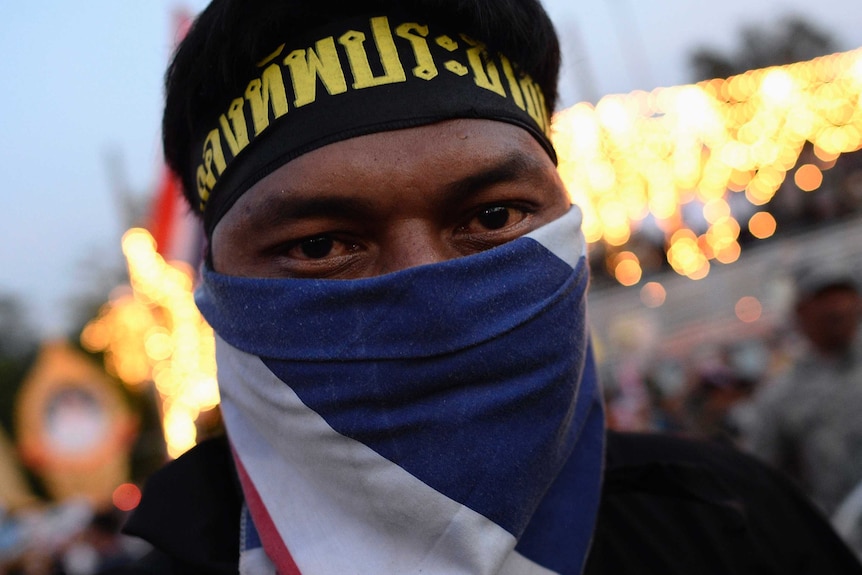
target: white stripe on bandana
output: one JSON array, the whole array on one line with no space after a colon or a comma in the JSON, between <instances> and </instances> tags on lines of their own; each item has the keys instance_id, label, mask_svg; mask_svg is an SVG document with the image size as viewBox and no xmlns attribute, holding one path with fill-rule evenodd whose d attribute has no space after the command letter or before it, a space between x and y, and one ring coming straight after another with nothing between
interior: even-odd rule
<instances>
[{"instance_id":1,"label":"white stripe on bandana","mask_svg":"<svg viewBox=\"0 0 862 575\"><path fill-rule=\"evenodd\" d=\"M467 575L548 575L552 573L514 552L515 538L505 530L470 509L441 494L364 445L334 431L320 416L305 406L288 386L273 375L258 357L241 352L218 338L219 378L222 389L222 408L236 457L265 504L265 510L300 573L310 575L380 574ZM264 575L266 567L257 572L249 564L242 575ZM282 575L291 568L272 558ZM261 532L266 529L251 508Z\"/></svg>"}]
</instances>

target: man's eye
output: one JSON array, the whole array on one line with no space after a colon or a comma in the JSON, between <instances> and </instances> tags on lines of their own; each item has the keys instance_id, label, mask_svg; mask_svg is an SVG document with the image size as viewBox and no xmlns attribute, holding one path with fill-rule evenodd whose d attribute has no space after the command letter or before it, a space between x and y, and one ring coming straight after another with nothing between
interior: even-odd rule
<instances>
[{"instance_id":1,"label":"man's eye","mask_svg":"<svg viewBox=\"0 0 862 575\"><path fill-rule=\"evenodd\" d=\"M303 255L310 259L321 259L327 257L332 252L334 245L334 240L326 236L322 236L303 240L297 246Z\"/></svg>"},{"instance_id":2,"label":"man's eye","mask_svg":"<svg viewBox=\"0 0 862 575\"><path fill-rule=\"evenodd\" d=\"M510 212L509 208L502 206L494 206L483 209L476 215L476 219L483 228L490 230L495 230L503 228L509 222L510 216Z\"/></svg>"}]
</instances>

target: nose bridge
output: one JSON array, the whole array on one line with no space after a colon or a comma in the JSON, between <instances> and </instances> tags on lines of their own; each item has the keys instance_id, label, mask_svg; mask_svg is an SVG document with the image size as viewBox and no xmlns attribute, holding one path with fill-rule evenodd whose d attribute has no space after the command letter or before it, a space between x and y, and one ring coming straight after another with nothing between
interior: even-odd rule
<instances>
[{"instance_id":1,"label":"nose bridge","mask_svg":"<svg viewBox=\"0 0 862 575\"><path fill-rule=\"evenodd\" d=\"M422 265L445 261L457 256L446 242L441 232L428 221L420 219L409 219L400 221L391 228L384 243L381 247L380 260L380 273L388 273Z\"/></svg>"}]
</instances>

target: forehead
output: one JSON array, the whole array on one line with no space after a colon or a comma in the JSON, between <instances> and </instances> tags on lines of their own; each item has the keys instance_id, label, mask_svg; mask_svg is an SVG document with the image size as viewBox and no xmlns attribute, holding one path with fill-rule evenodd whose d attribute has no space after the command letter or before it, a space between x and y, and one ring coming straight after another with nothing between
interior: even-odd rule
<instances>
[{"instance_id":1,"label":"forehead","mask_svg":"<svg viewBox=\"0 0 862 575\"><path fill-rule=\"evenodd\" d=\"M284 165L290 170L302 169L335 161L374 171L381 163L390 168L405 168L420 169L430 164L453 161L465 155L473 159L489 159L502 155L515 153L552 163L548 155L528 132L512 124L484 119L455 119L422 126L375 133L342 140L305 154Z\"/></svg>"},{"instance_id":2,"label":"forehead","mask_svg":"<svg viewBox=\"0 0 862 575\"><path fill-rule=\"evenodd\" d=\"M263 178L245 192L227 214L226 219L234 212L246 210L251 202L258 202L266 196L278 196L279 201L285 201L284 195L335 192L344 195L361 196L369 201L384 200L385 192L395 187L428 190L448 185L494 166L505 164L512 169L527 172L556 173L556 167L547 153L530 133L512 124L482 119L463 119L446 121L423 126L376 133L347 139L316 149L290 161Z\"/></svg>"}]
</instances>

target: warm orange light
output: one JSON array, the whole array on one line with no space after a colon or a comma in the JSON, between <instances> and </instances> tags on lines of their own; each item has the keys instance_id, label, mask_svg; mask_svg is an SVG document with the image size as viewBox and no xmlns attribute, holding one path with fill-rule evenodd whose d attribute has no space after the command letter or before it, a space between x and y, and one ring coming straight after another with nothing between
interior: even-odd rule
<instances>
[{"instance_id":1,"label":"warm orange light","mask_svg":"<svg viewBox=\"0 0 862 575\"><path fill-rule=\"evenodd\" d=\"M741 254L741 246L737 241L733 241L728 244L721 247L715 254L715 259L721 263L726 264L734 263L738 260Z\"/></svg>"},{"instance_id":2,"label":"warm orange light","mask_svg":"<svg viewBox=\"0 0 862 575\"><path fill-rule=\"evenodd\" d=\"M817 158L826 163L830 163L835 161L840 155L839 153L829 152L826 151L817 146L814 146L814 153Z\"/></svg>"},{"instance_id":3,"label":"warm orange light","mask_svg":"<svg viewBox=\"0 0 862 575\"><path fill-rule=\"evenodd\" d=\"M710 201L704 205L703 212L705 218L709 223L714 223L723 218L731 217L731 210L729 205L723 198L719 198Z\"/></svg>"},{"instance_id":4,"label":"warm orange light","mask_svg":"<svg viewBox=\"0 0 862 575\"><path fill-rule=\"evenodd\" d=\"M735 314L740 320L746 323L752 323L758 321L762 314L762 304L756 297L746 296L739 299L735 306Z\"/></svg>"},{"instance_id":5,"label":"warm orange light","mask_svg":"<svg viewBox=\"0 0 862 575\"><path fill-rule=\"evenodd\" d=\"M631 252L624 252L615 257L614 275L618 282L625 286L632 286L638 283L642 276L642 270L640 264L636 255Z\"/></svg>"},{"instance_id":6,"label":"warm orange light","mask_svg":"<svg viewBox=\"0 0 862 575\"><path fill-rule=\"evenodd\" d=\"M756 212L749 220L748 226L750 231L753 236L759 239L764 239L770 237L775 233L777 226L775 218L769 212Z\"/></svg>"},{"instance_id":7,"label":"warm orange light","mask_svg":"<svg viewBox=\"0 0 862 575\"><path fill-rule=\"evenodd\" d=\"M711 267L710 263L707 259L703 259L700 264L698 268L686 274L689 279L695 280L699 280L703 279L708 276Z\"/></svg>"},{"instance_id":8,"label":"warm orange light","mask_svg":"<svg viewBox=\"0 0 862 575\"><path fill-rule=\"evenodd\" d=\"M657 308L662 306L666 302L667 293L664 287L659 282L647 282L640 291L640 297L645 306L652 308Z\"/></svg>"},{"instance_id":9,"label":"warm orange light","mask_svg":"<svg viewBox=\"0 0 862 575\"><path fill-rule=\"evenodd\" d=\"M129 483L125 483L118 486L114 491L112 495L113 504L121 511L130 511L136 508L140 503L142 495L141 491L136 485Z\"/></svg>"},{"instance_id":10,"label":"warm orange light","mask_svg":"<svg viewBox=\"0 0 862 575\"><path fill-rule=\"evenodd\" d=\"M807 192L814 191L821 186L823 179L823 175L820 169L816 166L812 164L804 164L798 168L794 176L794 181L798 188Z\"/></svg>"}]
</instances>

